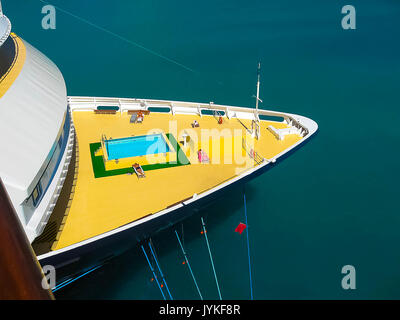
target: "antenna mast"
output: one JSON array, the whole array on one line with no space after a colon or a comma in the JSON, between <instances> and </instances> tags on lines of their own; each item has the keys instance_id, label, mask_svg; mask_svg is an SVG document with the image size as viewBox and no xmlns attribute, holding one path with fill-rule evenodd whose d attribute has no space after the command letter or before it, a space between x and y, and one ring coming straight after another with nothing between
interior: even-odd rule
<instances>
[{"instance_id":1,"label":"antenna mast","mask_svg":"<svg viewBox=\"0 0 400 320\"><path fill-rule=\"evenodd\" d=\"M260 74L261 68L261 64L259 61L257 71L257 90L255 98L256 100L256 104L255 108L254 119L252 122L252 136L259 140L260 137L260 130L259 121L258 106L260 101L262 104L262 100L259 98L260 80Z\"/></svg>"},{"instance_id":2,"label":"antenna mast","mask_svg":"<svg viewBox=\"0 0 400 320\"><path fill-rule=\"evenodd\" d=\"M256 102L256 118L258 122L258 107L259 101L263 102L262 101L259 97L260 80L260 76L261 64L259 61L257 71L257 85Z\"/></svg>"}]
</instances>

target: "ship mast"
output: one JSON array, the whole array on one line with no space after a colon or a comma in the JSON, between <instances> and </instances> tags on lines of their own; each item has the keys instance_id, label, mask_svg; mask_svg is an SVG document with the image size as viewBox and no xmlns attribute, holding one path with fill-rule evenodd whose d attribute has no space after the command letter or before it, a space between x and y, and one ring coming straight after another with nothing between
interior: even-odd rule
<instances>
[{"instance_id":1,"label":"ship mast","mask_svg":"<svg viewBox=\"0 0 400 320\"><path fill-rule=\"evenodd\" d=\"M260 76L261 64L259 61L257 71L257 86L256 103L256 118L258 122L258 107L259 101L263 102L262 101L259 97L260 80Z\"/></svg>"},{"instance_id":2,"label":"ship mast","mask_svg":"<svg viewBox=\"0 0 400 320\"><path fill-rule=\"evenodd\" d=\"M256 104L255 108L254 119L252 122L252 136L257 138L258 140L260 137L260 130L259 121L258 106L260 101L262 104L262 100L259 98L260 80L260 74L261 68L261 64L259 61L257 71L257 87L255 99L256 99Z\"/></svg>"}]
</instances>

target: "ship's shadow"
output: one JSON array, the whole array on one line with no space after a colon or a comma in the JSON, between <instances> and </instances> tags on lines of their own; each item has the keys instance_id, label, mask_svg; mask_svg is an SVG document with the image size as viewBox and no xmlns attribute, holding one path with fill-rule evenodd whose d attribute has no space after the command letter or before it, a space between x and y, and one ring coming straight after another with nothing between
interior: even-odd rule
<instances>
[{"instance_id":1,"label":"ship's shadow","mask_svg":"<svg viewBox=\"0 0 400 320\"><path fill-rule=\"evenodd\" d=\"M212 232L220 227L235 214L242 210L244 215L244 200L243 193L246 192L246 202L252 202L254 191L252 184L233 186L228 192L224 193L217 198L211 201L205 206L195 209L191 216L182 221L163 230L153 235L152 240L157 250L157 254L162 257L180 249L177 244L177 240L175 236L175 230L176 230L187 248L191 243L197 240L201 237L201 217L203 217L207 228L207 232ZM97 299L108 298L99 295L99 292L106 293L114 292L126 284L126 279L132 278L135 272L139 273L146 270L148 266L139 245L133 244L132 248L108 261L103 267L56 293L56 299ZM139 295L146 299L149 297L148 292L155 284L149 282Z\"/></svg>"}]
</instances>

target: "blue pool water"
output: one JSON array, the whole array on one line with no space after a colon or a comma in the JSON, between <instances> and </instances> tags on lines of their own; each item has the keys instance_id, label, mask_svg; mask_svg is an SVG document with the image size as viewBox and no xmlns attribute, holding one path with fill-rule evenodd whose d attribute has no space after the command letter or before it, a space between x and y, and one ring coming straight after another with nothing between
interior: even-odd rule
<instances>
[{"instance_id":1,"label":"blue pool water","mask_svg":"<svg viewBox=\"0 0 400 320\"><path fill-rule=\"evenodd\" d=\"M153 134L155 135L138 136L105 141L108 157L109 160L121 159L124 158L140 156L151 154L156 154L169 152L169 147L161 134Z\"/></svg>"}]
</instances>

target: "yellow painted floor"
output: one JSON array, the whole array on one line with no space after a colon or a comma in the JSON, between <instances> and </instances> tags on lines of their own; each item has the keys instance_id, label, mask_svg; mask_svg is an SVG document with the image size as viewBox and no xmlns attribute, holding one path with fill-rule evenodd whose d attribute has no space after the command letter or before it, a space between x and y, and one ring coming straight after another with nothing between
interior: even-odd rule
<instances>
[{"instance_id":1,"label":"yellow painted floor","mask_svg":"<svg viewBox=\"0 0 400 320\"><path fill-rule=\"evenodd\" d=\"M77 180L69 210L58 233L56 242L52 245L52 250L56 250L106 232L150 214L153 214L167 207L211 188L231 178L255 164L251 160L241 164L234 163L230 164L198 164L195 158L191 158L191 165L147 171L145 179L139 179L134 175L122 175L99 178L94 178L89 143L99 142L103 133L109 138L127 137L133 135L142 135L151 133L151 129L160 129L167 133L172 133L179 142L184 129L189 129L200 134L202 129L234 130L246 132L243 127L236 119L226 120L220 126L213 116L203 116L159 114L154 113L145 116L143 124L131 124L127 114L105 115L92 112L76 111L73 115L79 149ZM301 139L299 135L288 135L283 141L279 141L266 129L271 124L278 128L286 128L286 124L261 120L261 139L255 142L255 150L263 157L268 159L286 149ZM201 128L192 129L191 124L196 119L199 123ZM251 121L242 121L246 126L251 127Z\"/></svg>"}]
</instances>

